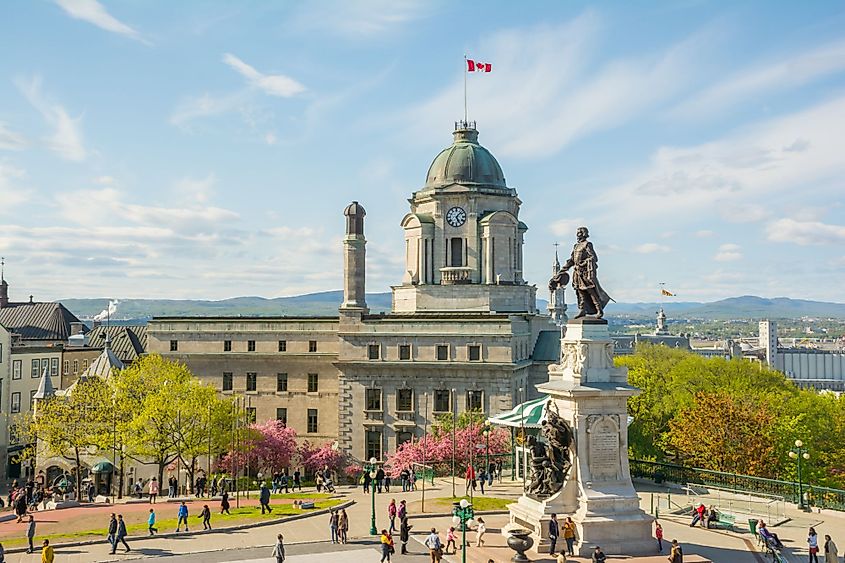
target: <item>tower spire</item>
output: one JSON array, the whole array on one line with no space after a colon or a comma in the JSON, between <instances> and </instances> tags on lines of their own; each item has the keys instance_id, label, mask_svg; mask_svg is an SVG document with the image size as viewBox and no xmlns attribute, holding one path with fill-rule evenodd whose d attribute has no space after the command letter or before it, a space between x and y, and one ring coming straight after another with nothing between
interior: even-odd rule
<instances>
[{"instance_id":1,"label":"tower spire","mask_svg":"<svg viewBox=\"0 0 845 563\"><path fill-rule=\"evenodd\" d=\"M9 303L8 290L8 284L5 280L4 276L5 262L5 258L0 256L0 308L8 307Z\"/></svg>"}]
</instances>

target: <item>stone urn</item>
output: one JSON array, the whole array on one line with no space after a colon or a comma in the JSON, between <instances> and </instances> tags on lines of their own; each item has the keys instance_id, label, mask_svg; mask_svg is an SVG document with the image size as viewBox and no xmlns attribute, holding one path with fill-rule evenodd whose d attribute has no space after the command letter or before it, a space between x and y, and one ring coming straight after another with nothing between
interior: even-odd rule
<instances>
[{"instance_id":1,"label":"stone urn","mask_svg":"<svg viewBox=\"0 0 845 563\"><path fill-rule=\"evenodd\" d=\"M507 543L510 548L517 552L512 558L511 561L519 563L525 562L529 562L530 560L524 553L533 546L534 542L528 530L520 529L514 529L509 532Z\"/></svg>"}]
</instances>

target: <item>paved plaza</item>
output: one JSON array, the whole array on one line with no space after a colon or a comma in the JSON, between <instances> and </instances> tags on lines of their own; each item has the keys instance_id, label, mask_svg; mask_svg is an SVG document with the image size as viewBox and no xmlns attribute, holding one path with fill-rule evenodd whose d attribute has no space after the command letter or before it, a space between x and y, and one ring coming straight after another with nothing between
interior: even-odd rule
<instances>
[{"instance_id":1,"label":"paved plaza","mask_svg":"<svg viewBox=\"0 0 845 563\"><path fill-rule=\"evenodd\" d=\"M376 538L369 535L371 498L360 490L343 487L338 493L355 503L347 509L350 521L350 543L342 546L329 543L328 516L318 515L286 523L252 527L247 529L180 535L175 537L129 538L131 553L110 555L107 543L57 548L56 561L60 563L80 563L130 561L155 558L164 558L175 563L206 563L231 562L272 563L270 555L276 534L283 532L290 562L345 561L363 563L381 560ZM686 515L665 515L661 518L667 539L677 538L684 546L686 554L698 554L718 563L760 563L764 559L755 549L753 536L747 533L689 528ZM802 512L788 508L788 521L774 529L785 543L793 561L806 558L805 540L807 527L814 525L821 535L828 533L841 542L845 541L845 515L827 512L822 514ZM513 553L506 545L500 529L508 520L507 513L484 516L489 528L484 548L469 547L467 561L485 563L491 558L498 563L508 561ZM396 562L429 560L423 542L429 528L434 527L443 534L452 520L448 515L421 515L411 513L410 518L413 527L408 556L399 556L397 532L397 555L392 558ZM375 496L378 529L388 527L387 506L391 498L420 501L421 491L403 493L399 490ZM493 486L491 496L517 498L521 483L506 480ZM427 487L426 498L445 497L451 495L451 480L438 480L434 488ZM38 554L13 553L6 556L8 563L35 563L41 560ZM642 492L642 507L648 511L652 492ZM548 563L552 558L532 555L532 561ZM450 563L460 561L460 553L443 558ZM475 543L475 532L467 533L467 543ZM458 481L457 492L462 494L463 482ZM102 507L105 518L112 507ZM0 528L14 524L5 521ZM612 556L610 561L626 559ZM579 562L588 560L573 558Z\"/></svg>"}]
</instances>

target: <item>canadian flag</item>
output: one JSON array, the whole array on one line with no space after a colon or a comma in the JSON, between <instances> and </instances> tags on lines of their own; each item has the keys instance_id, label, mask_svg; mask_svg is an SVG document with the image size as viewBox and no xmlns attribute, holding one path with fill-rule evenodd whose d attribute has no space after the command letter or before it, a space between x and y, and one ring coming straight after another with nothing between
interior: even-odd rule
<instances>
[{"instance_id":1,"label":"canadian flag","mask_svg":"<svg viewBox=\"0 0 845 563\"><path fill-rule=\"evenodd\" d=\"M492 68L492 64L488 63L478 62L473 60L467 59L467 68L468 72L483 72L487 73L491 72Z\"/></svg>"}]
</instances>

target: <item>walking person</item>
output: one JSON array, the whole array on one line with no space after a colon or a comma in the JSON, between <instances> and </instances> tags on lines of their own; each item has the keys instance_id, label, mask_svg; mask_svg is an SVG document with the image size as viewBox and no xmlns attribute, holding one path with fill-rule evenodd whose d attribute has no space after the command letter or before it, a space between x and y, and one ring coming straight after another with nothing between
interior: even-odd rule
<instances>
[{"instance_id":1,"label":"walking person","mask_svg":"<svg viewBox=\"0 0 845 563\"><path fill-rule=\"evenodd\" d=\"M425 540L424 544L429 550L431 561L431 563L439 563L441 559L443 551L442 544L436 528L431 528L431 533Z\"/></svg>"},{"instance_id":2,"label":"walking person","mask_svg":"<svg viewBox=\"0 0 845 563\"><path fill-rule=\"evenodd\" d=\"M331 539L332 544L339 543L339 537L338 533L339 527L339 516L336 510L331 509L330 514L330 518L329 523L330 527Z\"/></svg>"},{"instance_id":3,"label":"walking person","mask_svg":"<svg viewBox=\"0 0 845 563\"><path fill-rule=\"evenodd\" d=\"M150 481L148 486L149 500L150 504L155 504L157 497L159 493L159 487L158 482L156 477L153 477Z\"/></svg>"},{"instance_id":4,"label":"walking person","mask_svg":"<svg viewBox=\"0 0 845 563\"><path fill-rule=\"evenodd\" d=\"M655 520L655 537L657 541L658 548L658 552L662 554L663 540L663 530L662 526L659 522Z\"/></svg>"},{"instance_id":5,"label":"walking person","mask_svg":"<svg viewBox=\"0 0 845 563\"><path fill-rule=\"evenodd\" d=\"M568 555L574 556L574 545L576 537L576 527L574 522L571 517L567 517L564 523L563 528L563 536L566 543Z\"/></svg>"},{"instance_id":6,"label":"walking person","mask_svg":"<svg viewBox=\"0 0 845 563\"><path fill-rule=\"evenodd\" d=\"M397 512L397 517L399 518L400 522L407 516L407 509L406 502L404 499L400 501Z\"/></svg>"},{"instance_id":7,"label":"walking person","mask_svg":"<svg viewBox=\"0 0 845 563\"><path fill-rule=\"evenodd\" d=\"M447 533L447 542L445 548L445 553L450 554L449 548L451 544L452 550L451 554L456 554L457 551L456 542L457 539L454 527L450 527Z\"/></svg>"},{"instance_id":8,"label":"walking person","mask_svg":"<svg viewBox=\"0 0 845 563\"><path fill-rule=\"evenodd\" d=\"M683 552L682 548L676 539L673 539L672 541L670 553L669 558L670 563L683 563Z\"/></svg>"},{"instance_id":9,"label":"walking person","mask_svg":"<svg viewBox=\"0 0 845 563\"><path fill-rule=\"evenodd\" d=\"M397 508L395 499L391 499L388 508L388 514L390 525L389 532L391 533L396 532L395 521L397 514Z\"/></svg>"},{"instance_id":10,"label":"walking person","mask_svg":"<svg viewBox=\"0 0 845 563\"><path fill-rule=\"evenodd\" d=\"M117 514L117 528L115 544L115 548L112 553L116 552L116 547L118 543L122 543L124 545L126 554L131 550L125 539L128 534L125 522L121 514Z\"/></svg>"},{"instance_id":11,"label":"walking person","mask_svg":"<svg viewBox=\"0 0 845 563\"><path fill-rule=\"evenodd\" d=\"M149 535L152 536L159 530L155 527L156 519L156 514L153 508L149 509L148 523L148 527Z\"/></svg>"},{"instance_id":12,"label":"walking person","mask_svg":"<svg viewBox=\"0 0 845 563\"><path fill-rule=\"evenodd\" d=\"M35 534L36 528L36 523L34 519L33 515L29 515L27 530L26 534L28 543L28 547L27 552L29 554L33 553L34 549L33 542Z\"/></svg>"},{"instance_id":13,"label":"walking person","mask_svg":"<svg viewBox=\"0 0 845 563\"><path fill-rule=\"evenodd\" d=\"M372 480L370 476L368 471L364 472L363 482L362 487L363 485L363 492L365 493L369 493Z\"/></svg>"},{"instance_id":14,"label":"walking person","mask_svg":"<svg viewBox=\"0 0 845 563\"><path fill-rule=\"evenodd\" d=\"M116 550L116 544L117 522L116 515L113 513L111 513L109 522L107 539L109 543L112 547L111 553L114 554Z\"/></svg>"},{"instance_id":15,"label":"walking person","mask_svg":"<svg viewBox=\"0 0 845 563\"><path fill-rule=\"evenodd\" d=\"M819 549L818 542L818 537L816 531L813 526L809 528L807 543L808 541L809 556L808 563L819 563L818 556Z\"/></svg>"},{"instance_id":16,"label":"walking person","mask_svg":"<svg viewBox=\"0 0 845 563\"><path fill-rule=\"evenodd\" d=\"M485 493L485 487L487 480L485 471L482 467L478 475L478 479L480 486L481 494L484 495Z\"/></svg>"},{"instance_id":17,"label":"walking person","mask_svg":"<svg viewBox=\"0 0 845 563\"><path fill-rule=\"evenodd\" d=\"M486 532L486 526L483 518L479 517L477 520L476 535L476 547L482 547L484 544L484 536Z\"/></svg>"},{"instance_id":18,"label":"walking person","mask_svg":"<svg viewBox=\"0 0 845 563\"><path fill-rule=\"evenodd\" d=\"M211 516L211 512L208 505L204 505L202 510L199 516L202 520L204 530L212 530L210 523Z\"/></svg>"},{"instance_id":19,"label":"walking person","mask_svg":"<svg viewBox=\"0 0 845 563\"><path fill-rule=\"evenodd\" d=\"M376 473L376 485L378 493L382 493L384 485L385 479L385 473L383 468L379 467Z\"/></svg>"},{"instance_id":20,"label":"walking person","mask_svg":"<svg viewBox=\"0 0 845 563\"><path fill-rule=\"evenodd\" d=\"M285 559L285 550L283 542L283 534L278 534L276 543L273 550L272 555L275 559L276 563L283 563Z\"/></svg>"},{"instance_id":21,"label":"walking person","mask_svg":"<svg viewBox=\"0 0 845 563\"><path fill-rule=\"evenodd\" d=\"M269 504L270 500L270 492L266 485L266 483L262 483L261 486L259 499L261 507L262 515L265 514L265 508L268 513L272 513L272 509Z\"/></svg>"},{"instance_id":22,"label":"walking person","mask_svg":"<svg viewBox=\"0 0 845 563\"><path fill-rule=\"evenodd\" d=\"M550 517L549 526L549 530L548 534L550 543L550 548L549 555L555 555L555 548L559 534L559 527L556 514L552 513Z\"/></svg>"},{"instance_id":23,"label":"walking person","mask_svg":"<svg viewBox=\"0 0 845 563\"><path fill-rule=\"evenodd\" d=\"M44 539L42 546L41 559L41 563L54 563L55 555L53 547L49 545L49 539Z\"/></svg>"},{"instance_id":24,"label":"walking person","mask_svg":"<svg viewBox=\"0 0 845 563\"><path fill-rule=\"evenodd\" d=\"M341 509L338 518L338 531L340 543L346 544L348 540L348 535L349 523L348 516L345 509Z\"/></svg>"},{"instance_id":25,"label":"walking person","mask_svg":"<svg viewBox=\"0 0 845 563\"><path fill-rule=\"evenodd\" d=\"M283 488L286 495L289 491L289 477L286 470L280 477L280 481L279 492Z\"/></svg>"},{"instance_id":26,"label":"walking person","mask_svg":"<svg viewBox=\"0 0 845 563\"><path fill-rule=\"evenodd\" d=\"M176 532L180 532L182 521L185 525L185 532L189 531L188 520L188 508L186 505L185 501L182 501L178 509L177 516L177 527Z\"/></svg>"},{"instance_id":27,"label":"walking person","mask_svg":"<svg viewBox=\"0 0 845 563\"><path fill-rule=\"evenodd\" d=\"M400 520L400 539L401 545L400 554L405 555L407 554L407 544L409 540L409 536L412 526L409 524L407 516Z\"/></svg>"},{"instance_id":28,"label":"walking person","mask_svg":"<svg viewBox=\"0 0 845 563\"><path fill-rule=\"evenodd\" d=\"M292 489L298 490L301 492L302 488L301 483L301 474L298 468L294 471L293 478L293 485Z\"/></svg>"},{"instance_id":29,"label":"walking person","mask_svg":"<svg viewBox=\"0 0 845 563\"><path fill-rule=\"evenodd\" d=\"M230 515L229 509L230 509L229 497L228 493L224 490L222 494L221 503L221 509L220 514L224 514Z\"/></svg>"},{"instance_id":30,"label":"walking person","mask_svg":"<svg viewBox=\"0 0 845 563\"><path fill-rule=\"evenodd\" d=\"M394 543L392 536L387 532L389 531L383 529L381 532L380 541L381 547L382 557L380 561L383 563L386 561L389 563L391 560L391 555L395 552Z\"/></svg>"},{"instance_id":31,"label":"walking person","mask_svg":"<svg viewBox=\"0 0 845 563\"><path fill-rule=\"evenodd\" d=\"M168 494L169 498L175 498L177 493L176 494L178 482L175 476L171 475L168 481Z\"/></svg>"},{"instance_id":32,"label":"walking person","mask_svg":"<svg viewBox=\"0 0 845 563\"><path fill-rule=\"evenodd\" d=\"M824 549L825 559L825 563L839 563L838 552L837 546L835 544L832 540L830 535L825 535ZM0 562L3 560L0 558Z\"/></svg>"}]
</instances>

